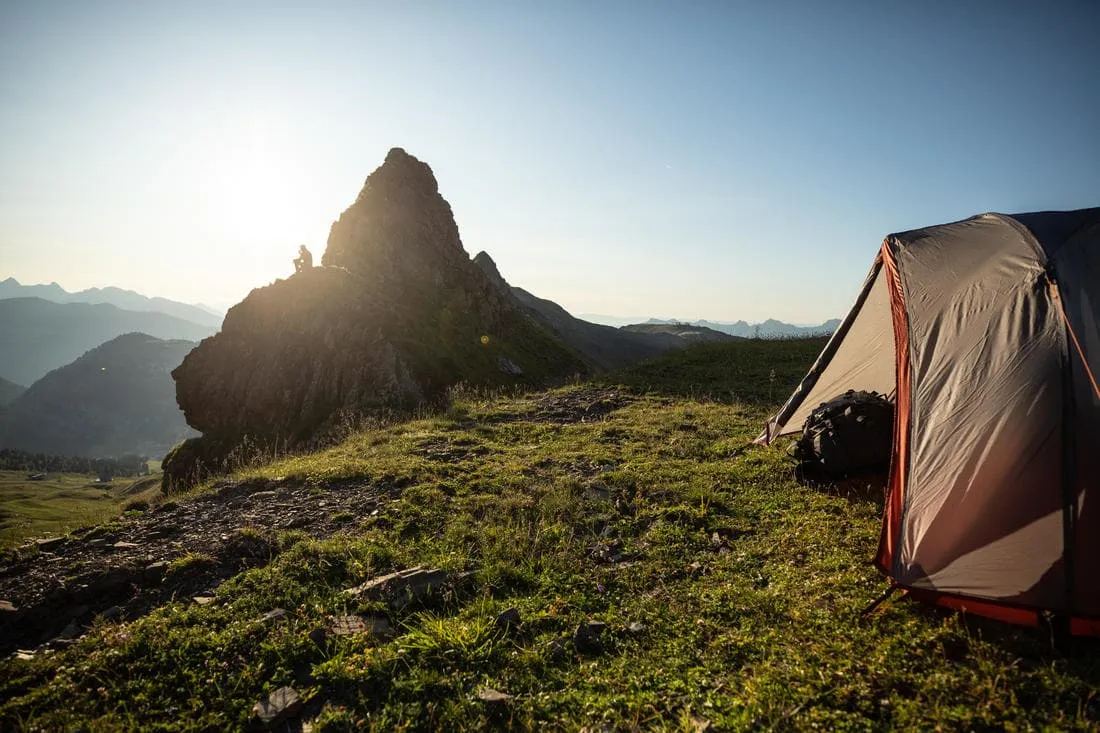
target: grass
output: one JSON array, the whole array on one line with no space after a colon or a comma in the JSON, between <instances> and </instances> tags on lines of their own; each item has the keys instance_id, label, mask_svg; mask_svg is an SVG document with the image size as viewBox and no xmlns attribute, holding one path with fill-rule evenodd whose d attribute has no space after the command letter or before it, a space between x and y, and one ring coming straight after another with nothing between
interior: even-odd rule
<instances>
[{"instance_id":1,"label":"grass","mask_svg":"<svg viewBox=\"0 0 1100 733\"><path fill-rule=\"evenodd\" d=\"M0 471L0 548L10 548L30 538L62 535L76 528L104 522L119 516L131 505L140 506L159 494L159 475L135 479L120 478L108 483L97 483L96 475L74 474L49 474L45 481L29 481L26 472Z\"/></svg>"},{"instance_id":2,"label":"grass","mask_svg":"<svg viewBox=\"0 0 1100 733\"><path fill-rule=\"evenodd\" d=\"M895 601L865 619L860 612L886 587L871 565L882 504L870 491L838 496L797 484L782 448L745 448L771 408L767 390L790 390L796 357L804 369L819 346L802 342L708 346L622 375L637 399L601 420L558 425L537 420L540 400L578 395L583 385L547 394L504 397L466 393L448 413L362 432L330 450L248 470L248 475L298 478L318 487L346 478L394 488L394 500L375 516L357 518L347 533L324 541L288 532L271 564L242 573L220 586L211 605L172 603L132 623L100 622L79 644L55 654L0 663L0 729L227 730L246 728L253 703L280 686L291 685L312 701L306 709L314 730L683 730L854 730L1087 730L1099 721L1100 647L1088 640L1062 648L1043 630L1021 629ZM420 563L470 575L436 599L398 610L358 601L340 591L380 574ZM385 613L398 633L391 641L362 636L314 641L329 615ZM568 639L578 625L591 619L608 624L598 648L578 649ZM494 617L509 606L519 609L523 622L514 636L495 626ZM497 709L476 697L483 686L506 692L514 699ZM425 446L461 449L453 460L433 460ZM263 624L262 615L278 606L291 612L283 623ZM730 388L710 359L743 376ZM176 570L205 559L191 555Z\"/></svg>"},{"instance_id":3,"label":"grass","mask_svg":"<svg viewBox=\"0 0 1100 733\"><path fill-rule=\"evenodd\" d=\"M727 342L704 343L682 352L670 354L602 378L601 382L627 385L632 389L671 396L711 401L715 400L776 407L787 398L827 342L823 336L805 339L775 340L750 339L731 344Z\"/></svg>"}]
</instances>

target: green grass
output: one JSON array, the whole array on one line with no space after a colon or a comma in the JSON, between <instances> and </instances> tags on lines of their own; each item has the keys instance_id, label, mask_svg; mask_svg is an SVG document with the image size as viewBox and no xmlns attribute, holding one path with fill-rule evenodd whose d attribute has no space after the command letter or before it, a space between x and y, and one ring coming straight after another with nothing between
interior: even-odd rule
<instances>
[{"instance_id":1,"label":"green grass","mask_svg":"<svg viewBox=\"0 0 1100 733\"><path fill-rule=\"evenodd\" d=\"M29 538L61 535L79 527L101 523L119 516L131 502L148 501L159 493L159 475L135 479L119 478L107 484L99 484L95 475L73 474L48 474L48 479L41 481L29 481L26 472L0 471L0 548L12 547Z\"/></svg>"},{"instance_id":2,"label":"green grass","mask_svg":"<svg viewBox=\"0 0 1100 733\"><path fill-rule=\"evenodd\" d=\"M636 390L677 397L776 406L787 398L804 375L827 341L823 336L805 339L775 340L748 339L734 343L724 342L704 343L682 352L675 352L599 379L604 384L622 384Z\"/></svg>"},{"instance_id":3,"label":"green grass","mask_svg":"<svg viewBox=\"0 0 1100 733\"><path fill-rule=\"evenodd\" d=\"M534 421L542 395L497 398L465 393L447 414L362 432L330 450L253 469L248 475L300 477L323 493L326 482L350 478L394 488L394 498L377 516L359 517L348 533L321 542L298 533L281 538L282 551L269 565L242 573L218 588L213 605L170 604L135 622L102 622L82 641L64 652L0 664L0 729L227 730L246 728L254 701L288 684L313 700L308 712L314 731L515 729L524 730L694 730L706 720L717 730L1032 730L1094 729L1099 719L1100 648L1089 640L1058 648L1047 633L969 619L900 600L863 619L860 613L886 586L869 564L877 538L881 503L858 492L840 496L798 485L782 448L745 448L768 413L767 389L790 390L797 370L761 365L742 359L741 348L780 364L801 348L803 369L812 357L812 344L703 346L706 355L749 377L725 389L744 397L721 400L722 368L707 366L696 351L659 361L649 378L641 368L624 375L638 398L604 420L563 425ZM471 574L436 600L394 611L340 593L374 576L419 563ZM390 641L353 636L315 643L310 636L331 614L386 613L398 634ZM601 649L584 652L562 642L586 619L608 623ZM514 605L524 620L516 636L495 628L494 617ZM494 711L476 698L482 686L512 694L511 704ZM462 460L433 461L423 447L447 445L465 450ZM697 397L676 396L676 370L694 380ZM292 612L284 623L263 624L259 617L277 606ZM180 566L204 561L191 555Z\"/></svg>"}]
</instances>

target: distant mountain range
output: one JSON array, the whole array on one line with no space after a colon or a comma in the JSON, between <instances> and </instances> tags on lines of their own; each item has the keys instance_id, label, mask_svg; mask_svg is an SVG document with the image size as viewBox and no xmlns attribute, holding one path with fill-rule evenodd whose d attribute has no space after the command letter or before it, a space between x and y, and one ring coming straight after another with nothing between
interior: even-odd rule
<instances>
[{"instance_id":1,"label":"distant mountain range","mask_svg":"<svg viewBox=\"0 0 1100 733\"><path fill-rule=\"evenodd\" d=\"M652 322L623 326L620 330L626 332L652 334L668 334L691 344L709 341L722 341L737 340L743 338L716 329L698 325L678 323L664 323Z\"/></svg>"},{"instance_id":2,"label":"distant mountain range","mask_svg":"<svg viewBox=\"0 0 1100 733\"><path fill-rule=\"evenodd\" d=\"M30 385L52 370L64 366L91 349L122 334L139 332L163 339L182 339L195 342L212 335L218 330L218 326L199 324L160 312L123 310L111 304L59 303L35 297L0 299L0 377L22 385Z\"/></svg>"},{"instance_id":3,"label":"distant mountain range","mask_svg":"<svg viewBox=\"0 0 1100 733\"><path fill-rule=\"evenodd\" d=\"M751 324L744 321L739 321L732 323L718 323L705 320L690 321L690 325L704 327L732 335L747 338L785 338L819 336L832 334L840 324L840 319L831 319L819 325L798 326L773 319L769 319L761 323ZM646 323L655 324L675 324L680 322L672 320L650 319Z\"/></svg>"},{"instance_id":4,"label":"distant mountain range","mask_svg":"<svg viewBox=\"0 0 1100 733\"><path fill-rule=\"evenodd\" d=\"M187 304L160 297L149 297L136 292L115 287L93 288L75 292L68 292L55 282L47 285L24 285L10 277L0 282L0 299L35 297L57 303L74 303L107 304L129 311L155 311L198 324L216 329L220 327L224 315L204 306Z\"/></svg>"},{"instance_id":5,"label":"distant mountain range","mask_svg":"<svg viewBox=\"0 0 1100 733\"><path fill-rule=\"evenodd\" d=\"M129 333L115 338L89 351L70 364L51 372L30 386L0 413L0 447L58 455L94 457L117 457L128 453L161 458L174 444L197 434L188 428L175 400L175 387L170 373L196 345L193 341L157 339L142 333Z\"/></svg>"},{"instance_id":6,"label":"distant mountain range","mask_svg":"<svg viewBox=\"0 0 1100 733\"><path fill-rule=\"evenodd\" d=\"M801 326L771 319L758 323L751 323L741 320L732 323L716 322L705 320L650 319L628 318L595 314L583 314L579 317L592 322L619 327L637 324L641 322L648 324L679 325L699 326L743 338L784 338L818 336L832 334L840 324L840 319L830 319L819 325Z\"/></svg>"}]
</instances>

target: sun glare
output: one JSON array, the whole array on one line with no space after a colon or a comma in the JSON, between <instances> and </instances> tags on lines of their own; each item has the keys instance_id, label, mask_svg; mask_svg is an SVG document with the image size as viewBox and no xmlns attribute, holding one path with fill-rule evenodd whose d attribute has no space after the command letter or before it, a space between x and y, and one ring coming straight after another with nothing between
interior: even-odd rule
<instances>
[{"instance_id":1,"label":"sun glare","mask_svg":"<svg viewBox=\"0 0 1100 733\"><path fill-rule=\"evenodd\" d=\"M209 238L200 245L218 259L220 276L237 283L243 292L293 272L291 261L300 244L305 243L317 252L316 232L325 223L310 214L309 203L312 199L305 185L309 178L304 172L300 157L283 136L274 135L263 119L253 118L221 125L220 129L209 131L204 142L201 163L197 168L196 183L201 192L199 199L205 234Z\"/></svg>"},{"instance_id":2,"label":"sun glare","mask_svg":"<svg viewBox=\"0 0 1100 733\"><path fill-rule=\"evenodd\" d=\"M209 208L208 213L212 227L226 237L246 245L273 243L286 236L289 230L295 229L294 182L289 175L288 167L277 153L258 144L246 142L223 150L212 163L208 175Z\"/></svg>"}]
</instances>

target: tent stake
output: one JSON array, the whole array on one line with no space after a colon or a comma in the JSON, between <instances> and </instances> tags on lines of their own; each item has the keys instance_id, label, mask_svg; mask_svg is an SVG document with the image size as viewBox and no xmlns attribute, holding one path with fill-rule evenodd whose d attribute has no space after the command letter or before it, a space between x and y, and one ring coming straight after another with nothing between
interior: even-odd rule
<instances>
[{"instance_id":1,"label":"tent stake","mask_svg":"<svg viewBox=\"0 0 1100 733\"><path fill-rule=\"evenodd\" d=\"M895 583L891 582L888 588L877 598L873 602L860 612L860 618L868 618L878 607L890 598L900 587Z\"/></svg>"}]
</instances>

